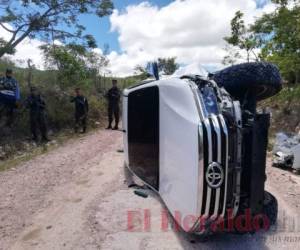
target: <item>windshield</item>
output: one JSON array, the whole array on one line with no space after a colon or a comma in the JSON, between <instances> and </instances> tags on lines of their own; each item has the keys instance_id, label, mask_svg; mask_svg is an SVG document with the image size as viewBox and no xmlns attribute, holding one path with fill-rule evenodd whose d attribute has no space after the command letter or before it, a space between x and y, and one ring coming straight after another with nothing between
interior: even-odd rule
<instances>
[{"instance_id":1,"label":"windshield","mask_svg":"<svg viewBox=\"0 0 300 250\"><path fill-rule=\"evenodd\" d=\"M211 87L207 86L204 87L198 90L199 96L205 110L206 116L210 115L208 114L213 114L217 115L220 114L217 99L213 89Z\"/></svg>"}]
</instances>

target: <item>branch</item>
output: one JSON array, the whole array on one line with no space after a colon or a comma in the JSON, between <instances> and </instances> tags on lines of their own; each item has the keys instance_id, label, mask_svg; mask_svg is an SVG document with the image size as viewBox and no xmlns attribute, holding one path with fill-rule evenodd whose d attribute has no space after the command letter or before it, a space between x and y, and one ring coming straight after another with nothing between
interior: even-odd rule
<instances>
[{"instance_id":1,"label":"branch","mask_svg":"<svg viewBox=\"0 0 300 250\"><path fill-rule=\"evenodd\" d=\"M16 37L18 32L22 30L26 25L27 24L24 24L22 25L16 29L13 33L12 37L11 38L8 42L7 44L11 45L15 40ZM25 33L28 31L23 32Z\"/></svg>"},{"instance_id":2,"label":"branch","mask_svg":"<svg viewBox=\"0 0 300 250\"><path fill-rule=\"evenodd\" d=\"M8 28L1 22L0 21L0 26L6 30L7 31L11 33L14 33L15 31Z\"/></svg>"},{"instance_id":3,"label":"branch","mask_svg":"<svg viewBox=\"0 0 300 250\"><path fill-rule=\"evenodd\" d=\"M65 31L57 29L49 28L45 28L43 29L39 29L39 31L46 32L50 32L57 33L61 35L67 36L68 37L78 37L72 33Z\"/></svg>"},{"instance_id":4,"label":"branch","mask_svg":"<svg viewBox=\"0 0 300 250\"><path fill-rule=\"evenodd\" d=\"M257 55L254 51L254 49L251 50L251 51L255 57L256 61L260 60L259 59Z\"/></svg>"},{"instance_id":5,"label":"branch","mask_svg":"<svg viewBox=\"0 0 300 250\"><path fill-rule=\"evenodd\" d=\"M15 48L16 46L28 36L32 30L30 26L20 37L11 44L11 47Z\"/></svg>"}]
</instances>

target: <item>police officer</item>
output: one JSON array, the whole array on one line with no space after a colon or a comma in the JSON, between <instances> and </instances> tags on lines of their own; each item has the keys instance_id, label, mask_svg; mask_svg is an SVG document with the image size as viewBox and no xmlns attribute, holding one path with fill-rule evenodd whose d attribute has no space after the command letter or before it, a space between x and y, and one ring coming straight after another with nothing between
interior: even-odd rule
<instances>
[{"instance_id":1,"label":"police officer","mask_svg":"<svg viewBox=\"0 0 300 250\"><path fill-rule=\"evenodd\" d=\"M86 131L87 121L87 117L89 109L88 101L87 98L82 95L81 92L80 88L76 88L75 91L75 96L73 97L71 97L71 102L74 102L75 106L75 133L79 132L78 131L78 128L81 127L82 129L82 133L85 133Z\"/></svg>"},{"instance_id":2,"label":"police officer","mask_svg":"<svg viewBox=\"0 0 300 250\"><path fill-rule=\"evenodd\" d=\"M120 96L121 96L119 88L117 86L117 80L113 79L115 80L112 80L112 88L109 89L106 95L106 96L108 100L108 115L109 123L107 128L105 129L110 129L117 130L118 128L120 108L119 105L120 100ZM113 116L115 120L115 125L112 129Z\"/></svg>"},{"instance_id":3,"label":"police officer","mask_svg":"<svg viewBox=\"0 0 300 250\"><path fill-rule=\"evenodd\" d=\"M7 120L6 121L6 125L10 127L12 124L14 120L14 113L17 106L19 99L20 101L20 96L19 85L16 79L14 78L13 77L13 73L12 69L6 69L5 76L6 77L0 77L0 104L2 104L3 105L6 112L6 116Z\"/></svg>"},{"instance_id":4,"label":"police officer","mask_svg":"<svg viewBox=\"0 0 300 250\"><path fill-rule=\"evenodd\" d=\"M46 106L45 102L41 96L37 91L36 87L31 87L30 92L30 94L27 99L25 103L27 108L29 109L30 115L30 124L32 136L33 140L38 141L38 130L40 131L41 135L42 141L46 142L50 141L49 140L47 136L46 113L45 108L46 110Z\"/></svg>"}]
</instances>

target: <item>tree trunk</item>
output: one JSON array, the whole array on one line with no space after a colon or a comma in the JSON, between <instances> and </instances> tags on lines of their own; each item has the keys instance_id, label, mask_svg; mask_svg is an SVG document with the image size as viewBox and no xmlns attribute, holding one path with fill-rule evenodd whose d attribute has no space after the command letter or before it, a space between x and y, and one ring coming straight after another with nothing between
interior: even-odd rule
<instances>
[{"instance_id":1,"label":"tree trunk","mask_svg":"<svg viewBox=\"0 0 300 250\"><path fill-rule=\"evenodd\" d=\"M32 70L31 59L29 59L27 60L28 70L29 70L28 73L27 80L28 88L30 89L32 85Z\"/></svg>"}]
</instances>

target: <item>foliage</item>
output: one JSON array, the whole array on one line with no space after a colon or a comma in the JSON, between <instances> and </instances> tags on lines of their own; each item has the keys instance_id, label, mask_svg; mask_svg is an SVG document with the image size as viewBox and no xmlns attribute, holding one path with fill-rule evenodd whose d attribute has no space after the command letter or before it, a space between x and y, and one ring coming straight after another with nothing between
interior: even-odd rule
<instances>
[{"instance_id":1,"label":"foliage","mask_svg":"<svg viewBox=\"0 0 300 250\"><path fill-rule=\"evenodd\" d=\"M0 58L5 54L12 53L14 48L27 37L33 38L37 36L42 40L47 42L57 40L65 43L68 40L72 39L76 41L79 39L83 39L86 45L95 49L96 43L92 35L82 35L85 28L84 26L80 25L78 17L83 14L93 14L101 17L112 14L113 4L111 0L36 0L32 1L28 0L21 0L19 1L1 1L0 6L5 10L5 14L0 17L0 23L1 27L11 34L11 38L6 42L0 40Z\"/></svg>"},{"instance_id":2,"label":"foliage","mask_svg":"<svg viewBox=\"0 0 300 250\"><path fill-rule=\"evenodd\" d=\"M58 82L63 86L69 86L74 85L90 76L94 76L98 74L101 68L107 65L108 61L106 57L99 54L92 50L90 50L83 46L75 44L70 44L65 46L61 45L46 45L40 46L44 53L46 67L49 69L58 69Z\"/></svg>"},{"instance_id":3,"label":"foliage","mask_svg":"<svg viewBox=\"0 0 300 250\"><path fill-rule=\"evenodd\" d=\"M256 38L252 32L246 27L243 19L243 15L244 15L241 11L237 11L234 17L231 21L231 35L227 37L224 37L224 40L230 45L234 47L236 47L243 51L243 49L246 53L247 57L247 62L251 61L250 60L250 55L254 56L255 60L259 60L255 52L255 47L256 49L258 45L256 39ZM231 48L229 51L229 55L224 58L224 63L227 63L232 64L236 61L235 59L241 58L241 57L240 53L233 52Z\"/></svg>"},{"instance_id":4,"label":"foliage","mask_svg":"<svg viewBox=\"0 0 300 250\"><path fill-rule=\"evenodd\" d=\"M225 50L227 53L227 55L223 57L222 63L225 65L231 65L231 66L237 63L242 57L240 53L239 49L231 45L227 45L225 48Z\"/></svg>"},{"instance_id":5,"label":"foliage","mask_svg":"<svg viewBox=\"0 0 300 250\"><path fill-rule=\"evenodd\" d=\"M171 75L177 70L179 66L176 62L176 58L175 57L172 57L168 58L158 58L158 68L160 72L162 72L167 75ZM148 77L148 73L145 66L137 65L135 68L135 75L136 75L142 80L146 79Z\"/></svg>"},{"instance_id":6,"label":"foliage","mask_svg":"<svg viewBox=\"0 0 300 250\"><path fill-rule=\"evenodd\" d=\"M177 70L179 66L176 62L176 57L171 57L169 58L158 58L158 65L159 71L163 71L166 75L171 75Z\"/></svg>"},{"instance_id":7,"label":"foliage","mask_svg":"<svg viewBox=\"0 0 300 250\"><path fill-rule=\"evenodd\" d=\"M251 29L257 36L260 42L262 50L261 55L263 59L276 63L280 68L283 75L290 82L300 83L300 6L299 1L277 0L272 0L277 6L274 12L268 14L264 14L261 18L257 19Z\"/></svg>"},{"instance_id":8,"label":"foliage","mask_svg":"<svg viewBox=\"0 0 300 250\"><path fill-rule=\"evenodd\" d=\"M148 78L148 73L145 67L141 66L142 65L137 65L134 70L134 74L140 78L142 79L140 80L144 80Z\"/></svg>"},{"instance_id":9,"label":"foliage","mask_svg":"<svg viewBox=\"0 0 300 250\"><path fill-rule=\"evenodd\" d=\"M63 86L58 80L59 71L55 69L42 71L32 68L32 85L36 87L46 101L47 109L47 118L49 130L52 131L50 138L58 134L66 129L72 129L74 121L74 104L70 103L70 96L74 94L74 87L80 87L84 95L88 98L90 107L89 116L89 128L96 126L95 122L100 123L100 125L104 125L106 114L106 100L104 97L105 92L111 87L112 77L96 76L89 74L80 82L77 81L72 84ZM16 119L12 130L8 131L4 124L6 118L0 115L0 146L10 145L14 147L21 145L25 138L30 136L29 121L29 112L23 105L16 110ZM7 67L12 68L14 72L14 76L19 82L21 90L21 102L23 104L29 94L29 90L27 82L29 70L17 67L7 59L0 59L0 75L4 74ZM131 85L139 81L139 77L129 77L127 78L117 78L119 87L122 89Z\"/></svg>"},{"instance_id":10,"label":"foliage","mask_svg":"<svg viewBox=\"0 0 300 250\"><path fill-rule=\"evenodd\" d=\"M7 41L6 41L2 38L0 38L0 54L3 47L4 49L5 47L6 54L13 54L15 53L15 49L8 45Z\"/></svg>"},{"instance_id":11,"label":"foliage","mask_svg":"<svg viewBox=\"0 0 300 250\"><path fill-rule=\"evenodd\" d=\"M300 85L296 85L292 87L287 86L281 90L277 95L263 101L259 105L260 108L266 108L271 109L272 115L272 121L270 130L270 134L273 135L278 132L282 131L294 133L299 133L300 131Z\"/></svg>"},{"instance_id":12,"label":"foliage","mask_svg":"<svg viewBox=\"0 0 300 250\"><path fill-rule=\"evenodd\" d=\"M222 62L225 64L233 64L237 62L242 51L246 50L248 61L250 54L254 54L257 61L258 59L272 62L279 66L281 73L286 80L291 83L300 83L300 0L272 0L276 7L275 10L267 14L264 14L248 27L246 27L243 18L243 14L239 10L235 15L231 22L231 35L224 38L228 45L226 49L228 53ZM255 48L261 50L258 56L255 55ZM237 54L235 49L239 50Z\"/></svg>"}]
</instances>

